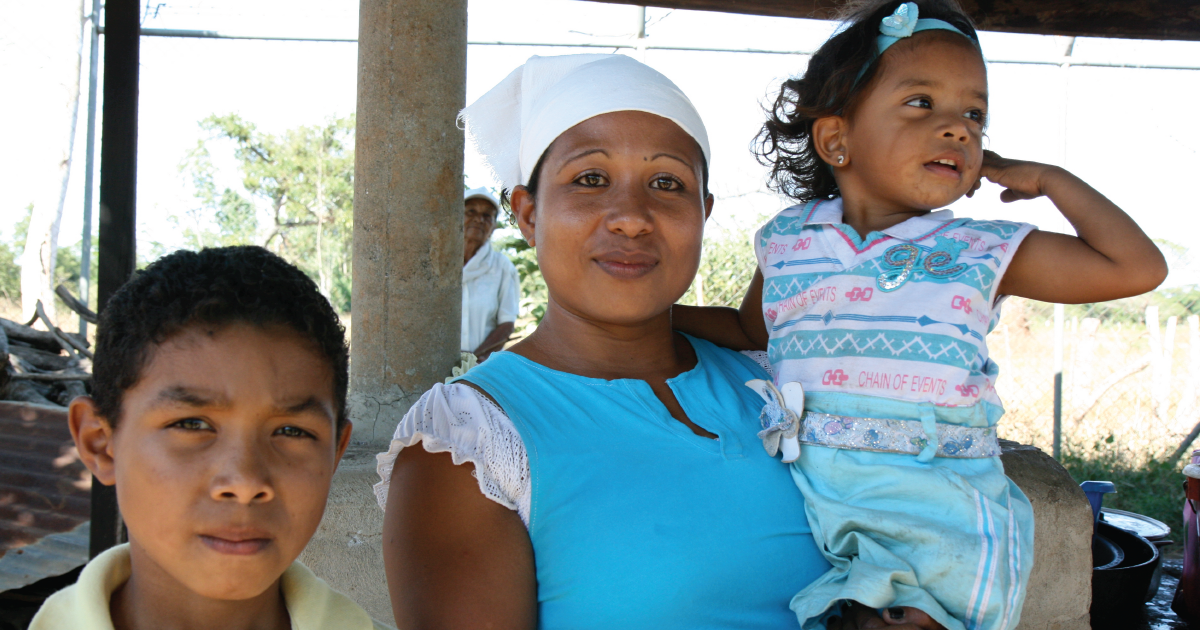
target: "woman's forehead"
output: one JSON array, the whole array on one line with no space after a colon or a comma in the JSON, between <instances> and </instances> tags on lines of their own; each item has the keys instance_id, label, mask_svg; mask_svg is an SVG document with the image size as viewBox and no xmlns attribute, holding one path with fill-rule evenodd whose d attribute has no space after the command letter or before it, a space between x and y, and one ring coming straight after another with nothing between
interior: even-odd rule
<instances>
[{"instance_id":1,"label":"woman's forehead","mask_svg":"<svg viewBox=\"0 0 1200 630\"><path fill-rule=\"evenodd\" d=\"M595 116L573 126L558 137L547 151L555 159L569 159L581 153L598 149L605 152L630 150L660 152L686 157L692 162L702 154L701 148L695 139L672 120L655 114L639 111L618 111Z\"/></svg>"}]
</instances>

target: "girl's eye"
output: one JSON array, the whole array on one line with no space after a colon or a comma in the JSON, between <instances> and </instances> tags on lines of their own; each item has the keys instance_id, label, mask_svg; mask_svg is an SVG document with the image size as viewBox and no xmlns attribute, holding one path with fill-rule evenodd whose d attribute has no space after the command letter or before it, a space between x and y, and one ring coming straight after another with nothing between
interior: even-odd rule
<instances>
[{"instance_id":1,"label":"girl's eye","mask_svg":"<svg viewBox=\"0 0 1200 630\"><path fill-rule=\"evenodd\" d=\"M932 109L932 103L930 99L926 97L916 97L905 103L905 105L928 109Z\"/></svg>"},{"instance_id":2,"label":"girl's eye","mask_svg":"<svg viewBox=\"0 0 1200 630\"><path fill-rule=\"evenodd\" d=\"M981 125L984 125L986 122L986 113L980 110L970 110L964 114L964 116Z\"/></svg>"},{"instance_id":3,"label":"girl's eye","mask_svg":"<svg viewBox=\"0 0 1200 630\"><path fill-rule=\"evenodd\" d=\"M576 178L575 183L588 187L598 187L605 184L605 179L602 175L595 173L586 173Z\"/></svg>"},{"instance_id":4,"label":"girl's eye","mask_svg":"<svg viewBox=\"0 0 1200 630\"><path fill-rule=\"evenodd\" d=\"M294 426L282 426L273 433L276 435L280 435L285 437L294 438L314 437L312 434L304 430Z\"/></svg>"},{"instance_id":5,"label":"girl's eye","mask_svg":"<svg viewBox=\"0 0 1200 630\"><path fill-rule=\"evenodd\" d=\"M681 190L683 186L682 182L674 177L660 176L651 181L650 186L652 188L669 191Z\"/></svg>"},{"instance_id":6,"label":"girl's eye","mask_svg":"<svg viewBox=\"0 0 1200 630\"><path fill-rule=\"evenodd\" d=\"M179 420L169 425L172 428L177 428L189 431L204 431L213 430L213 427L207 422L198 418L184 418L186 419Z\"/></svg>"}]
</instances>

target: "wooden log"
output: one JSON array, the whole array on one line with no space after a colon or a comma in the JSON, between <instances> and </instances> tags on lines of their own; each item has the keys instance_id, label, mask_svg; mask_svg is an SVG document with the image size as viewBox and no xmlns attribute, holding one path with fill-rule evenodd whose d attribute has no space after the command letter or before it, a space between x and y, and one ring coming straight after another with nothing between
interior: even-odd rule
<instances>
[{"instance_id":1,"label":"wooden log","mask_svg":"<svg viewBox=\"0 0 1200 630\"><path fill-rule=\"evenodd\" d=\"M94 359L94 355L87 349L86 345L81 342L75 337L69 336L64 333L49 319L40 300L35 303L35 309L39 317L41 318L56 340L68 354L73 355L76 351L90 359Z\"/></svg>"},{"instance_id":2,"label":"wooden log","mask_svg":"<svg viewBox=\"0 0 1200 630\"><path fill-rule=\"evenodd\" d=\"M93 377L89 374L80 372L56 372L52 373L20 373L11 375L11 380L16 381L26 381L47 383L76 382L88 381Z\"/></svg>"},{"instance_id":3,"label":"wooden log","mask_svg":"<svg viewBox=\"0 0 1200 630\"><path fill-rule=\"evenodd\" d=\"M57 403L53 402L36 390L30 382L22 380L11 380L0 393L0 399L21 402L26 402L59 407Z\"/></svg>"},{"instance_id":4,"label":"wooden log","mask_svg":"<svg viewBox=\"0 0 1200 630\"><path fill-rule=\"evenodd\" d=\"M51 332L37 330L30 327L4 318L0 318L0 327L5 333L10 342L19 341L40 349L50 351L57 351L62 347L56 338Z\"/></svg>"},{"instance_id":5,"label":"wooden log","mask_svg":"<svg viewBox=\"0 0 1200 630\"><path fill-rule=\"evenodd\" d=\"M73 361L71 357L56 353L51 353L31 347L14 345L9 348L9 353L20 358L34 368L49 371L59 371L72 367Z\"/></svg>"},{"instance_id":6,"label":"wooden log","mask_svg":"<svg viewBox=\"0 0 1200 630\"><path fill-rule=\"evenodd\" d=\"M74 297L65 285L59 284L55 290L56 295L70 308L82 317L87 322L93 324L98 324L98 316L84 305L81 301Z\"/></svg>"}]
</instances>

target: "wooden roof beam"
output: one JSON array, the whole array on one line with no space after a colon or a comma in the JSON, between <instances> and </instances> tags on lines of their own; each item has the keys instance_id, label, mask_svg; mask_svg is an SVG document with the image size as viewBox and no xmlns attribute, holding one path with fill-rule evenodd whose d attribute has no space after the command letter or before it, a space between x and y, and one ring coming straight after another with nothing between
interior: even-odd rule
<instances>
[{"instance_id":1,"label":"wooden roof beam","mask_svg":"<svg viewBox=\"0 0 1200 630\"><path fill-rule=\"evenodd\" d=\"M1195 0L1125 0L1118 2L1111 0L959 0L981 30L1018 33L1093 37L1200 41L1200 3ZM655 0L651 5L657 7L797 18L834 19L841 3L830 0ZM617 4L644 5L646 0L591 0Z\"/></svg>"}]
</instances>

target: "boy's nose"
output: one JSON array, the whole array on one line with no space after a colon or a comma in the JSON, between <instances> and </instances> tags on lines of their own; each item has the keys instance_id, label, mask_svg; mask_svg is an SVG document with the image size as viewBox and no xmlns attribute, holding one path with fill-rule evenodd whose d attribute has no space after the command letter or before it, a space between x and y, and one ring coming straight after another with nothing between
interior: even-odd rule
<instances>
[{"instance_id":1,"label":"boy's nose","mask_svg":"<svg viewBox=\"0 0 1200 630\"><path fill-rule=\"evenodd\" d=\"M262 458L250 449L237 449L223 458L214 476L211 491L212 499L220 501L235 501L242 504L260 503L272 500L275 494L268 472L262 462Z\"/></svg>"}]
</instances>

